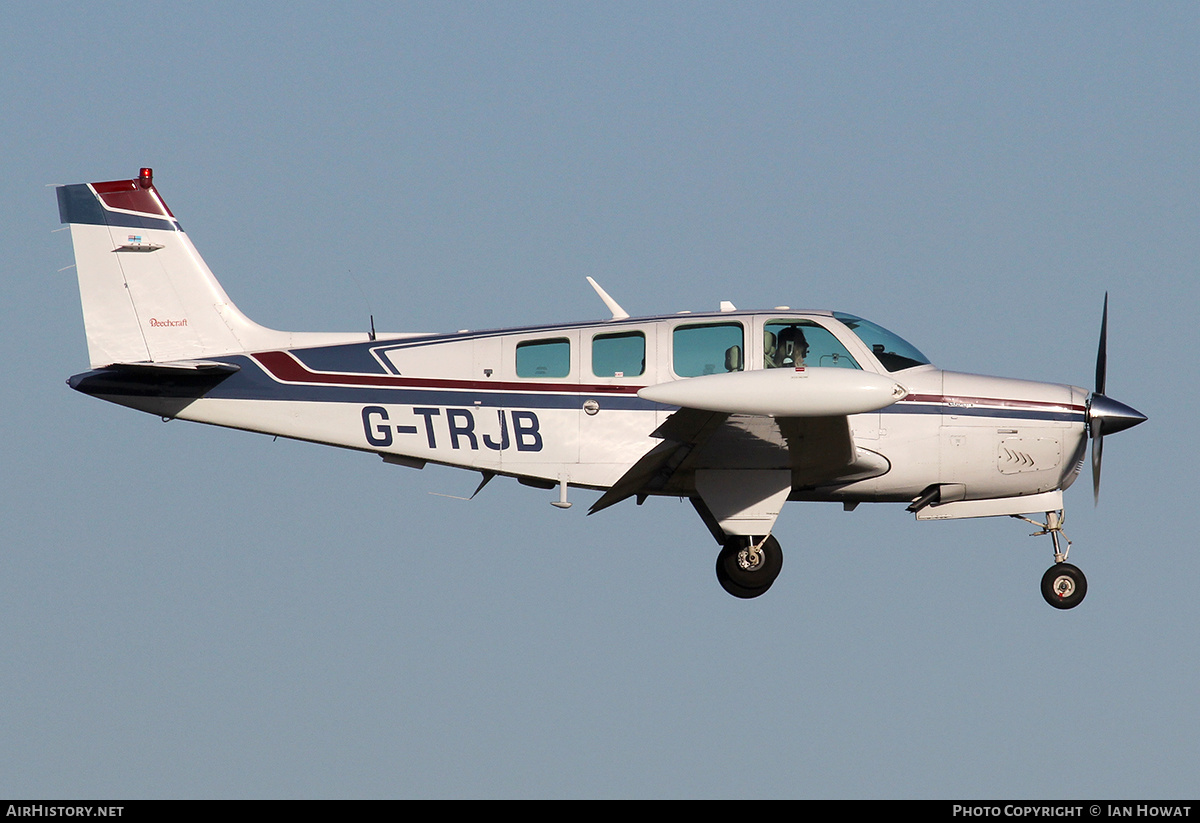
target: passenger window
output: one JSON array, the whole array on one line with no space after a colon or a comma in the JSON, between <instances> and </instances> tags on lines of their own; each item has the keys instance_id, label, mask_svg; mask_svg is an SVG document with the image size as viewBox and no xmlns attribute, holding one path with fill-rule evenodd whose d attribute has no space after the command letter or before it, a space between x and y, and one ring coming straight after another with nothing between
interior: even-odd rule
<instances>
[{"instance_id":1,"label":"passenger window","mask_svg":"<svg viewBox=\"0 0 1200 823\"><path fill-rule=\"evenodd\" d=\"M592 352L592 371L596 377L634 377L644 373L646 347L644 333L635 331L631 332L598 335L593 339Z\"/></svg>"},{"instance_id":2,"label":"passenger window","mask_svg":"<svg viewBox=\"0 0 1200 823\"><path fill-rule=\"evenodd\" d=\"M744 342L742 325L735 323L715 324L676 327L673 334L673 370L678 376L687 377L744 370Z\"/></svg>"},{"instance_id":3,"label":"passenger window","mask_svg":"<svg viewBox=\"0 0 1200 823\"><path fill-rule=\"evenodd\" d=\"M764 368L792 368L802 366L815 367L861 369L859 365L831 332L815 322L806 320L779 320L766 324L764 336Z\"/></svg>"},{"instance_id":4,"label":"passenger window","mask_svg":"<svg viewBox=\"0 0 1200 823\"><path fill-rule=\"evenodd\" d=\"M516 349L516 369L518 377L567 377L570 371L570 343L568 339L557 339L530 341L518 343Z\"/></svg>"}]
</instances>

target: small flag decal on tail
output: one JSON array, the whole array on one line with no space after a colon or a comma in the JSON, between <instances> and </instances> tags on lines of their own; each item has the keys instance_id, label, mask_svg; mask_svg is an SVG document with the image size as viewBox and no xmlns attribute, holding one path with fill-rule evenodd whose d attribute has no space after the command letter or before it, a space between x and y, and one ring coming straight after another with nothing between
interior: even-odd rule
<instances>
[{"instance_id":1,"label":"small flag decal on tail","mask_svg":"<svg viewBox=\"0 0 1200 823\"><path fill-rule=\"evenodd\" d=\"M155 251L164 247L162 244L158 244L145 242L144 237L140 235L128 235L126 243L118 247L117 251L131 251L144 252Z\"/></svg>"}]
</instances>

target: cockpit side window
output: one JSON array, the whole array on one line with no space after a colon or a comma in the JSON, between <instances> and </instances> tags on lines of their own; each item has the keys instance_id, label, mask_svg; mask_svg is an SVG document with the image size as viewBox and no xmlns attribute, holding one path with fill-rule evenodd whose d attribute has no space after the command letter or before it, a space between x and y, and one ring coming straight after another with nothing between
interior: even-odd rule
<instances>
[{"instance_id":1,"label":"cockpit side window","mask_svg":"<svg viewBox=\"0 0 1200 823\"><path fill-rule=\"evenodd\" d=\"M916 348L895 334L875 324L852 315L835 313L834 317L851 329L872 352L886 370L893 372L930 363L929 359Z\"/></svg>"},{"instance_id":2,"label":"cockpit side window","mask_svg":"<svg viewBox=\"0 0 1200 823\"><path fill-rule=\"evenodd\" d=\"M766 324L764 334L764 368L781 368L812 367L861 369L857 362L831 332L815 322L807 320L776 320Z\"/></svg>"}]
</instances>

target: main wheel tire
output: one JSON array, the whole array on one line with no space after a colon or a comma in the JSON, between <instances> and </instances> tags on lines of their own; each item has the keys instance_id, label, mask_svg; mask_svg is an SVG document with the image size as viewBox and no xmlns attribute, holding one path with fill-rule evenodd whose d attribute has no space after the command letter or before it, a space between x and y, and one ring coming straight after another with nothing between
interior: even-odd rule
<instances>
[{"instance_id":1,"label":"main wheel tire","mask_svg":"<svg viewBox=\"0 0 1200 823\"><path fill-rule=\"evenodd\" d=\"M731 580L728 575L724 570L721 558L718 558L716 566L716 574L718 581L724 590L729 594L735 597L743 599L751 599L759 596L765 593L769 589L770 584L755 588L749 588L739 585Z\"/></svg>"},{"instance_id":2,"label":"main wheel tire","mask_svg":"<svg viewBox=\"0 0 1200 823\"><path fill-rule=\"evenodd\" d=\"M1041 582L1041 589L1044 599L1052 606L1059 609L1071 609L1083 601L1087 591L1087 581L1082 571L1074 565L1064 562L1055 564L1046 571Z\"/></svg>"},{"instance_id":3,"label":"main wheel tire","mask_svg":"<svg viewBox=\"0 0 1200 823\"><path fill-rule=\"evenodd\" d=\"M734 596L745 599L756 597L766 592L777 577L782 567L782 550L777 540L769 535L759 548L757 561L751 556L750 549L757 540L748 537L736 536L727 539L717 559L716 572L718 580L724 589Z\"/></svg>"}]
</instances>

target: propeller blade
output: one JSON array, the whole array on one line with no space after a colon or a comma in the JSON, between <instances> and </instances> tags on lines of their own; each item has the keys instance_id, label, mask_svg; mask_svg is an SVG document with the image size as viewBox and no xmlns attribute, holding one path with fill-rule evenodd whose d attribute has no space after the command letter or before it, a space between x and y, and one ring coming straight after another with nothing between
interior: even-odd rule
<instances>
[{"instance_id":1,"label":"propeller blade","mask_svg":"<svg viewBox=\"0 0 1200 823\"><path fill-rule=\"evenodd\" d=\"M1103 398L1106 385L1107 357L1107 332L1108 294L1106 291L1104 303L1096 363L1096 369L1093 396L1089 402L1089 433L1093 440L1092 453L1092 472L1094 496L1094 503L1098 506L1103 445L1103 428L1098 410L1093 414L1093 402L1098 398Z\"/></svg>"},{"instance_id":2,"label":"propeller blade","mask_svg":"<svg viewBox=\"0 0 1200 823\"><path fill-rule=\"evenodd\" d=\"M1106 434L1112 434L1133 427L1146 420L1146 416L1129 406L1106 396L1107 344L1108 292L1105 296L1096 368L1096 387L1088 402L1087 414L1089 435L1092 439L1092 475L1095 500L1098 504L1102 461L1103 439Z\"/></svg>"},{"instance_id":3,"label":"propeller blade","mask_svg":"<svg viewBox=\"0 0 1200 823\"><path fill-rule=\"evenodd\" d=\"M1108 305L1108 295L1106 291L1104 302L1101 330L1098 349L1096 368L1095 393L1101 395L1105 394L1107 359L1107 327Z\"/></svg>"}]
</instances>

